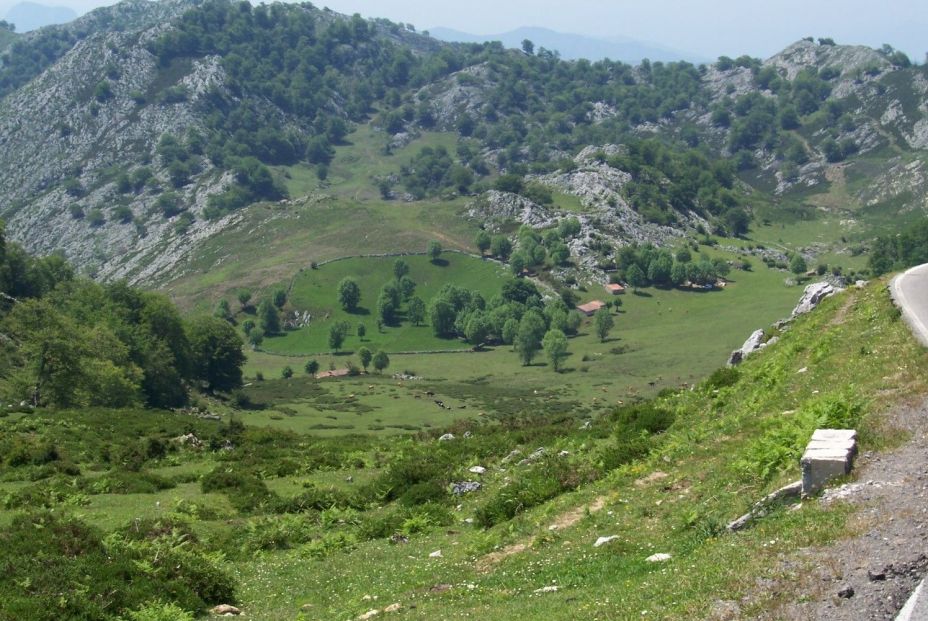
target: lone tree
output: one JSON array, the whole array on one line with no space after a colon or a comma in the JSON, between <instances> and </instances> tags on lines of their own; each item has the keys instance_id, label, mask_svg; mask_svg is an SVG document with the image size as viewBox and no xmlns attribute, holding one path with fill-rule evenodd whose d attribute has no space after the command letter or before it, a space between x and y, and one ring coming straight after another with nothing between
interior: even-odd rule
<instances>
[{"instance_id":1,"label":"lone tree","mask_svg":"<svg viewBox=\"0 0 928 621\"><path fill-rule=\"evenodd\" d=\"M797 275L801 275L807 271L807 264L805 260L801 255L797 253L792 258L789 264L789 268L791 272Z\"/></svg>"},{"instance_id":2,"label":"lone tree","mask_svg":"<svg viewBox=\"0 0 928 621\"><path fill-rule=\"evenodd\" d=\"M559 372L562 363L568 354L568 342L564 333L559 330L555 329L547 332L543 338L542 345L544 352L555 372Z\"/></svg>"},{"instance_id":3,"label":"lone tree","mask_svg":"<svg viewBox=\"0 0 928 621\"><path fill-rule=\"evenodd\" d=\"M486 252L490 249L492 242L490 235L484 230L480 230L477 234L475 238L475 245L478 249L481 255L484 256Z\"/></svg>"},{"instance_id":4,"label":"lone tree","mask_svg":"<svg viewBox=\"0 0 928 621\"><path fill-rule=\"evenodd\" d=\"M407 317L415 326L419 326L424 321L426 313L426 306L422 299L418 297L414 297L408 302Z\"/></svg>"},{"instance_id":5,"label":"lone tree","mask_svg":"<svg viewBox=\"0 0 928 621\"><path fill-rule=\"evenodd\" d=\"M431 262L435 263L439 259L443 249L440 243L434 240L429 242L427 249L427 253L429 257Z\"/></svg>"},{"instance_id":6,"label":"lone tree","mask_svg":"<svg viewBox=\"0 0 928 621\"><path fill-rule=\"evenodd\" d=\"M336 352L338 352L342 346L347 335L349 327L346 322L339 321L333 324L330 328L328 340L329 347Z\"/></svg>"},{"instance_id":7,"label":"lone tree","mask_svg":"<svg viewBox=\"0 0 928 621\"><path fill-rule=\"evenodd\" d=\"M242 341L233 328L225 321L211 317L200 317L190 322L186 330L191 352L191 364L195 378L204 382L208 391L227 391L240 387L242 383L242 365L245 361L245 356L242 350Z\"/></svg>"},{"instance_id":8,"label":"lone tree","mask_svg":"<svg viewBox=\"0 0 928 621\"><path fill-rule=\"evenodd\" d=\"M390 365L390 361L388 355L382 351L378 351L373 357L372 362L374 366L378 373L380 373Z\"/></svg>"},{"instance_id":9,"label":"lone tree","mask_svg":"<svg viewBox=\"0 0 928 621\"><path fill-rule=\"evenodd\" d=\"M359 323L357 327L356 333L359 338L359 339L363 340L366 334L366 327L364 323Z\"/></svg>"},{"instance_id":10,"label":"lone tree","mask_svg":"<svg viewBox=\"0 0 928 621\"><path fill-rule=\"evenodd\" d=\"M629 268L626 274L627 281L633 288L636 293L640 287L644 286L646 279L644 272L637 264L633 264Z\"/></svg>"},{"instance_id":11,"label":"lone tree","mask_svg":"<svg viewBox=\"0 0 928 621\"><path fill-rule=\"evenodd\" d=\"M519 353L523 366L529 366L537 353L541 348L541 341L546 329L544 320L536 311L528 311L523 316L520 322L518 331L515 337L514 342L515 348Z\"/></svg>"},{"instance_id":12,"label":"lone tree","mask_svg":"<svg viewBox=\"0 0 928 621\"><path fill-rule=\"evenodd\" d=\"M362 366L365 372L366 373L370 364L372 360L373 356L372 352L366 347L361 347L358 351L358 355Z\"/></svg>"},{"instance_id":13,"label":"lone tree","mask_svg":"<svg viewBox=\"0 0 928 621\"><path fill-rule=\"evenodd\" d=\"M268 300L266 299L261 302L258 311L258 317L260 326L265 335L273 335L280 332L280 321L277 308Z\"/></svg>"},{"instance_id":14,"label":"lone tree","mask_svg":"<svg viewBox=\"0 0 928 621\"><path fill-rule=\"evenodd\" d=\"M361 298L361 294L360 289L356 281L350 277L345 277L339 283L337 290L338 299L339 303L346 312L354 312L357 308Z\"/></svg>"},{"instance_id":15,"label":"lone tree","mask_svg":"<svg viewBox=\"0 0 928 621\"><path fill-rule=\"evenodd\" d=\"M399 281L405 276L409 274L410 269L408 265L405 260L401 259L397 259L394 263L393 267L393 271L395 279Z\"/></svg>"},{"instance_id":16,"label":"lone tree","mask_svg":"<svg viewBox=\"0 0 928 621\"><path fill-rule=\"evenodd\" d=\"M596 312L594 318L594 326L596 334L600 341L604 343L614 324L614 320L607 307L603 307Z\"/></svg>"},{"instance_id":17,"label":"lone tree","mask_svg":"<svg viewBox=\"0 0 928 621\"><path fill-rule=\"evenodd\" d=\"M309 359L305 365L304 369L307 374L314 376L318 371L320 366L318 362L314 359Z\"/></svg>"},{"instance_id":18,"label":"lone tree","mask_svg":"<svg viewBox=\"0 0 928 621\"><path fill-rule=\"evenodd\" d=\"M287 299L287 292L283 289L277 289L273 295L273 303L278 309L282 309L286 303Z\"/></svg>"},{"instance_id":19,"label":"lone tree","mask_svg":"<svg viewBox=\"0 0 928 621\"><path fill-rule=\"evenodd\" d=\"M244 311L248 308L252 295L250 291L241 291L237 294L237 298L240 304L241 310Z\"/></svg>"}]
</instances>

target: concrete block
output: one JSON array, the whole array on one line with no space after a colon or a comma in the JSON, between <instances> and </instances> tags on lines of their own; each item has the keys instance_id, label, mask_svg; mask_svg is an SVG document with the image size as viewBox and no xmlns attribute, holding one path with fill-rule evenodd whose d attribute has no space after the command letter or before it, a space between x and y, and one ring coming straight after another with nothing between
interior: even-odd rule
<instances>
[{"instance_id":1,"label":"concrete block","mask_svg":"<svg viewBox=\"0 0 928 621\"><path fill-rule=\"evenodd\" d=\"M823 440L827 441L832 440L851 440L856 442L857 438L857 430L820 429L816 429L812 435L811 440Z\"/></svg>"},{"instance_id":2,"label":"concrete block","mask_svg":"<svg viewBox=\"0 0 928 621\"><path fill-rule=\"evenodd\" d=\"M829 430L821 429L815 431L801 459L802 477L802 492L803 496L814 494L821 490L830 480L847 475L851 470L857 452L856 437L856 430Z\"/></svg>"}]
</instances>

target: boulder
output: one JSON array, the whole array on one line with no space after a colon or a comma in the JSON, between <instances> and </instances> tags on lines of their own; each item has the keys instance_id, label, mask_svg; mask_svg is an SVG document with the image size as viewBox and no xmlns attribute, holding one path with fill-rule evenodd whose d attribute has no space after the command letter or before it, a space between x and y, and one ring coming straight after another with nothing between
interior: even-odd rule
<instances>
[{"instance_id":1,"label":"boulder","mask_svg":"<svg viewBox=\"0 0 928 621\"><path fill-rule=\"evenodd\" d=\"M827 282L819 282L808 285L805 289L803 295L796 307L792 311L791 316L795 317L809 312L818 306L823 299L842 291L843 290Z\"/></svg>"},{"instance_id":2,"label":"boulder","mask_svg":"<svg viewBox=\"0 0 928 621\"><path fill-rule=\"evenodd\" d=\"M468 471L473 474L482 475L486 472L486 468L485 468L481 466L474 466L468 469Z\"/></svg>"},{"instance_id":3,"label":"boulder","mask_svg":"<svg viewBox=\"0 0 928 621\"><path fill-rule=\"evenodd\" d=\"M482 485L480 482L472 481L463 481L450 484L454 495L463 495L469 493L475 492L481 489Z\"/></svg>"},{"instance_id":4,"label":"boulder","mask_svg":"<svg viewBox=\"0 0 928 621\"><path fill-rule=\"evenodd\" d=\"M451 441L455 439L455 438L454 434L448 433L443 435L438 438L438 441L441 442Z\"/></svg>"},{"instance_id":5,"label":"boulder","mask_svg":"<svg viewBox=\"0 0 928 621\"><path fill-rule=\"evenodd\" d=\"M223 616L237 616L241 614L241 610L234 606L226 604L222 604L216 606L210 610L211 614Z\"/></svg>"},{"instance_id":6,"label":"boulder","mask_svg":"<svg viewBox=\"0 0 928 621\"><path fill-rule=\"evenodd\" d=\"M733 366L739 364L741 361L752 353L763 347L764 341L764 330L760 329L753 332L741 347L737 350L733 351L729 358L728 365Z\"/></svg>"},{"instance_id":7,"label":"boulder","mask_svg":"<svg viewBox=\"0 0 928 621\"><path fill-rule=\"evenodd\" d=\"M593 545L593 547L600 547L611 542L612 541L620 538L616 535L612 535L610 536L602 536L597 539Z\"/></svg>"},{"instance_id":8,"label":"boulder","mask_svg":"<svg viewBox=\"0 0 928 621\"><path fill-rule=\"evenodd\" d=\"M664 562L669 560L673 557L669 554L665 553L657 553L650 556L645 559L645 561L651 563Z\"/></svg>"}]
</instances>

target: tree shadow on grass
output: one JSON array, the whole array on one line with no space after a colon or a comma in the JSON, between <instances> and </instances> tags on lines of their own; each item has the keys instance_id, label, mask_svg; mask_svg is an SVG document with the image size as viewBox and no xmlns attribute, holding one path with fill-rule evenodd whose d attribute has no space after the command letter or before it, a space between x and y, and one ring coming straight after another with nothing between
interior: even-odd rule
<instances>
[{"instance_id":1,"label":"tree shadow on grass","mask_svg":"<svg viewBox=\"0 0 928 621\"><path fill-rule=\"evenodd\" d=\"M352 315L363 316L369 316L371 313L370 309L366 308L367 307L357 306L353 311L349 311L348 314Z\"/></svg>"},{"instance_id":2,"label":"tree shadow on grass","mask_svg":"<svg viewBox=\"0 0 928 621\"><path fill-rule=\"evenodd\" d=\"M451 264L448 260L442 258L438 258L430 261L432 264L441 267L446 267Z\"/></svg>"},{"instance_id":3,"label":"tree shadow on grass","mask_svg":"<svg viewBox=\"0 0 928 621\"><path fill-rule=\"evenodd\" d=\"M653 297L653 295L647 292L638 290L640 291L633 291L633 295L638 297L649 298Z\"/></svg>"}]
</instances>

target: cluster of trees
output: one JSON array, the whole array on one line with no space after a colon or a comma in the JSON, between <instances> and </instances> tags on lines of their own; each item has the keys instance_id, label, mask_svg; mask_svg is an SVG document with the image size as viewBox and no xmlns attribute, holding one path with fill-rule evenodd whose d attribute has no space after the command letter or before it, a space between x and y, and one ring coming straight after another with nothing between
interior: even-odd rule
<instances>
[{"instance_id":1,"label":"cluster of trees","mask_svg":"<svg viewBox=\"0 0 928 621\"><path fill-rule=\"evenodd\" d=\"M120 407L143 404L154 407L171 407L186 404L191 385L214 391L227 391L241 385L241 366L244 361L241 340L227 322L214 317L201 317L186 321L165 296L141 291L119 283L104 286L75 276L72 269L59 257L31 258L16 245L4 243L0 234L0 296L2 300L2 330L9 338L4 341L0 363L3 391L8 399L55 407L90 405Z\"/></svg>"},{"instance_id":2,"label":"cluster of trees","mask_svg":"<svg viewBox=\"0 0 928 621\"><path fill-rule=\"evenodd\" d=\"M494 297L488 302L478 293L447 283L428 304L430 325L437 336L445 338L460 337L477 348L489 343L512 345L524 365L529 365L541 352L545 353L554 369L559 370L567 352L567 335L576 335L583 319L577 310L572 309L559 297L544 303L541 295L534 283L523 279L513 279L504 283L500 295ZM613 327L610 322L604 333Z\"/></svg>"},{"instance_id":3,"label":"cluster of trees","mask_svg":"<svg viewBox=\"0 0 928 621\"><path fill-rule=\"evenodd\" d=\"M580 224L578 219L571 217L561 221L556 228L548 229L542 233L524 224L518 231L516 249L508 258L511 270L516 275L520 274L523 270L543 266L549 261L554 266L562 266L568 264L570 257L570 252L566 242L580 233ZM491 239L491 248L494 243Z\"/></svg>"},{"instance_id":4,"label":"cluster of trees","mask_svg":"<svg viewBox=\"0 0 928 621\"><path fill-rule=\"evenodd\" d=\"M635 289L650 285L669 287L682 285L687 281L697 285L713 284L721 277L726 276L730 271L730 267L724 259L711 259L705 255L694 258L689 248L682 248L674 255L668 250L655 248L652 244L627 246L620 249L617 254L617 278L626 282Z\"/></svg>"},{"instance_id":5,"label":"cluster of trees","mask_svg":"<svg viewBox=\"0 0 928 621\"><path fill-rule=\"evenodd\" d=\"M896 234L878 237L873 243L868 261L869 269L874 276L928 262L928 219L923 219Z\"/></svg>"},{"instance_id":6,"label":"cluster of trees","mask_svg":"<svg viewBox=\"0 0 928 621\"><path fill-rule=\"evenodd\" d=\"M624 187L625 197L633 208L651 222L668 225L675 222L677 213L695 212L707 217L717 217L728 233L735 236L747 233L750 218L743 207L744 199L735 188L735 166L731 160L712 158L704 150L675 148L655 139L630 141L624 152L608 159L608 165L632 174L632 181Z\"/></svg>"}]
</instances>

